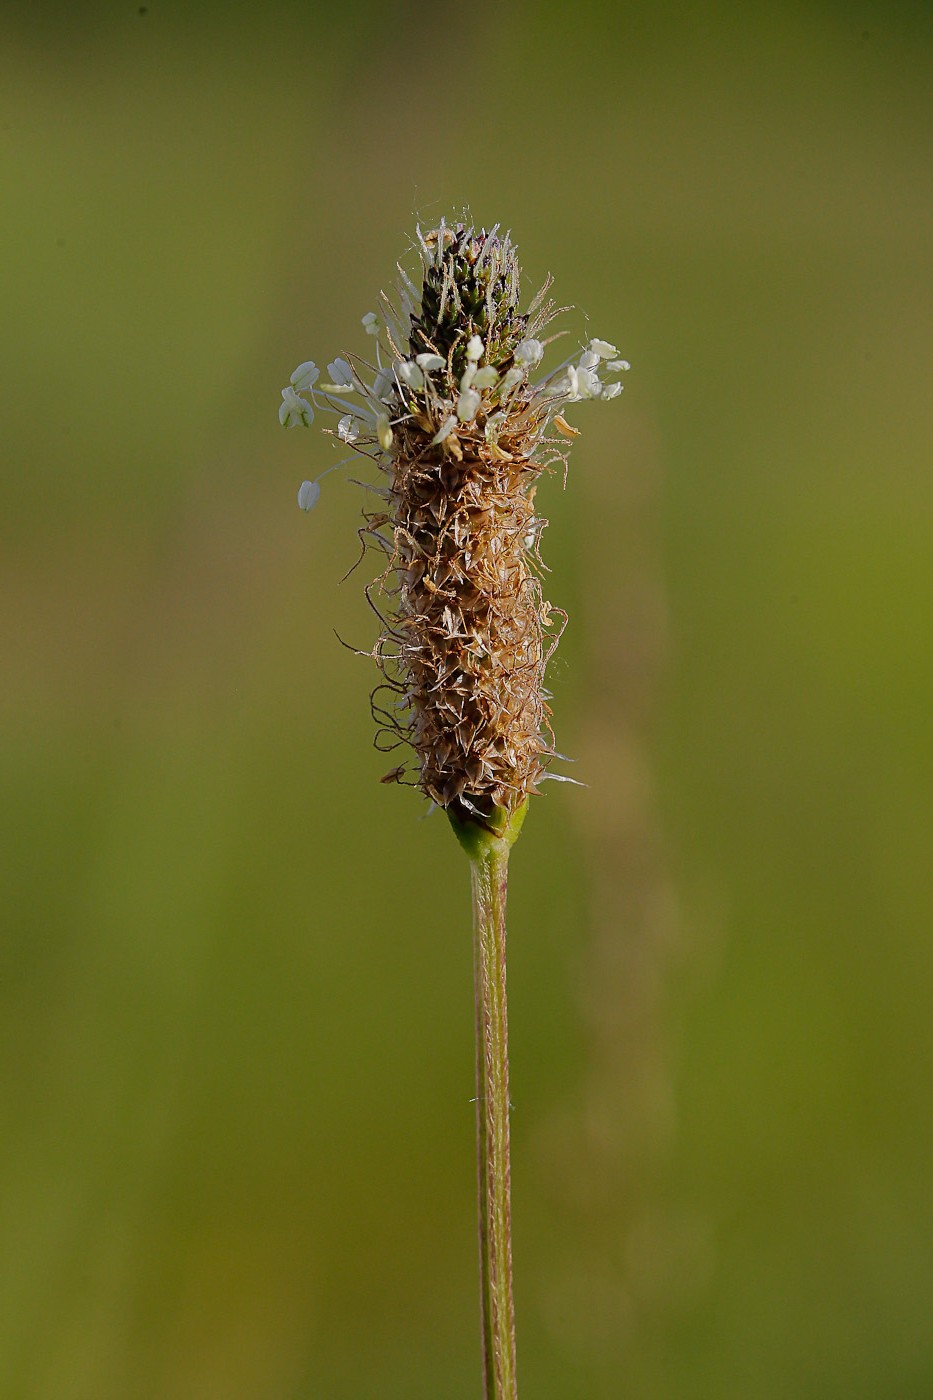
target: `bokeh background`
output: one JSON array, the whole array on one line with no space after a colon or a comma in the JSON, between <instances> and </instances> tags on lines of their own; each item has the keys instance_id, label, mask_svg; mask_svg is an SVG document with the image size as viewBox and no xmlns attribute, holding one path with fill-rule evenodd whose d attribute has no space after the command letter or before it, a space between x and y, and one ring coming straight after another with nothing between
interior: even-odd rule
<instances>
[{"instance_id":1,"label":"bokeh background","mask_svg":"<svg viewBox=\"0 0 933 1400\"><path fill-rule=\"evenodd\" d=\"M0 946L0 1394L7 1400L465 1400L480 1393L473 1169L471 960L465 863L442 819L379 778L389 764L371 749L370 668L333 637L369 646L374 626L353 575L360 492L332 475L315 515L297 511L296 486L328 463L326 439L277 427L278 391L297 362L364 346L359 322L422 222L468 205L477 221L513 228L533 290L551 270L572 334L608 336L634 364L620 403L581 407L568 490L545 486L552 595L572 616L553 674L558 736L589 788L548 788L512 861L511 932L516 1282L522 1393L537 1400L920 1400L933 1394L933 939L933 391L933 13L926 3L496 4L3 4L0 12L2 282L2 942Z\"/></svg>"}]
</instances>

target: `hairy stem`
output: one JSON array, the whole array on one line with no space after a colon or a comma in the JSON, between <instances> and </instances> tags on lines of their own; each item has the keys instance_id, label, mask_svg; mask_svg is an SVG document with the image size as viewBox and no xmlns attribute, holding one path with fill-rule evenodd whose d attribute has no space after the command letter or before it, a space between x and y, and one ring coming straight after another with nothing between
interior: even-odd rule
<instances>
[{"instance_id":1,"label":"hairy stem","mask_svg":"<svg viewBox=\"0 0 933 1400\"><path fill-rule=\"evenodd\" d=\"M509 846L496 839L471 859L474 931L474 963L476 1018L476 1081L479 1215L479 1240L486 1400L513 1400L517 1397L511 1246L508 1038L506 987L506 901Z\"/></svg>"}]
</instances>

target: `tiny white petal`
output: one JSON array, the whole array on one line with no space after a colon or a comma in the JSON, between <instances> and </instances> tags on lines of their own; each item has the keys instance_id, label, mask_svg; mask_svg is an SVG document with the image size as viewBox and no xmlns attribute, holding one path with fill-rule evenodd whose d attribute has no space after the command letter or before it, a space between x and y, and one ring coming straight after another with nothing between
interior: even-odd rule
<instances>
[{"instance_id":1,"label":"tiny white petal","mask_svg":"<svg viewBox=\"0 0 933 1400\"><path fill-rule=\"evenodd\" d=\"M620 382L614 382L603 387L600 396L601 400L611 400L618 396L622 392L623 386Z\"/></svg>"},{"instance_id":2,"label":"tiny white petal","mask_svg":"<svg viewBox=\"0 0 933 1400\"><path fill-rule=\"evenodd\" d=\"M616 347L610 343L606 341L598 339L591 339L590 344L590 350L596 353L597 356L602 359L608 359L619 354Z\"/></svg>"},{"instance_id":3,"label":"tiny white petal","mask_svg":"<svg viewBox=\"0 0 933 1400\"><path fill-rule=\"evenodd\" d=\"M611 371L626 371L631 368L630 363L623 359L616 359L608 362L606 368Z\"/></svg>"},{"instance_id":4,"label":"tiny white petal","mask_svg":"<svg viewBox=\"0 0 933 1400\"><path fill-rule=\"evenodd\" d=\"M485 389L493 387L498 381L499 376L497 371L493 366L487 365L478 370L474 375L472 381L472 386L478 389Z\"/></svg>"},{"instance_id":5,"label":"tiny white petal","mask_svg":"<svg viewBox=\"0 0 933 1400\"><path fill-rule=\"evenodd\" d=\"M320 496L320 485L315 481L306 481L301 484L298 493L298 505L304 511L312 511Z\"/></svg>"},{"instance_id":6,"label":"tiny white petal","mask_svg":"<svg viewBox=\"0 0 933 1400\"><path fill-rule=\"evenodd\" d=\"M467 343L466 352L467 359L475 362L481 358L484 352L485 348L482 338L478 335L473 335Z\"/></svg>"},{"instance_id":7,"label":"tiny white petal","mask_svg":"<svg viewBox=\"0 0 933 1400\"><path fill-rule=\"evenodd\" d=\"M599 364L600 357L596 351L591 349L591 350L584 352L580 359L578 367L583 370L591 369Z\"/></svg>"},{"instance_id":8,"label":"tiny white petal","mask_svg":"<svg viewBox=\"0 0 933 1400\"><path fill-rule=\"evenodd\" d=\"M358 434L356 425L352 414L347 414L340 418L338 425L338 435L344 442L351 443L356 441Z\"/></svg>"},{"instance_id":9,"label":"tiny white petal","mask_svg":"<svg viewBox=\"0 0 933 1400\"><path fill-rule=\"evenodd\" d=\"M398 377L411 389L416 391L424 388L424 375L420 366L409 361L402 361L397 367Z\"/></svg>"},{"instance_id":10,"label":"tiny white petal","mask_svg":"<svg viewBox=\"0 0 933 1400\"><path fill-rule=\"evenodd\" d=\"M424 371L428 372L442 368L446 365L446 361L439 355L425 352L415 356L416 362Z\"/></svg>"},{"instance_id":11,"label":"tiny white petal","mask_svg":"<svg viewBox=\"0 0 933 1400\"><path fill-rule=\"evenodd\" d=\"M290 382L297 392L303 392L311 388L316 382L321 372L313 361L307 361L298 366L290 377Z\"/></svg>"},{"instance_id":12,"label":"tiny white petal","mask_svg":"<svg viewBox=\"0 0 933 1400\"><path fill-rule=\"evenodd\" d=\"M444 420L441 427L432 440L432 444L438 444L444 441L456 427L457 421L455 415L451 415Z\"/></svg>"},{"instance_id":13,"label":"tiny white petal","mask_svg":"<svg viewBox=\"0 0 933 1400\"><path fill-rule=\"evenodd\" d=\"M481 395L476 391L469 388L460 393L457 405L457 415L462 423L473 419L481 404Z\"/></svg>"},{"instance_id":14,"label":"tiny white petal","mask_svg":"<svg viewBox=\"0 0 933 1400\"><path fill-rule=\"evenodd\" d=\"M470 389L477 371L476 362L469 361L460 380L460 387L463 392Z\"/></svg>"},{"instance_id":15,"label":"tiny white petal","mask_svg":"<svg viewBox=\"0 0 933 1400\"><path fill-rule=\"evenodd\" d=\"M376 432L380 447L387 452L393 443L393 433L389 424L389 420L387 414L379 414L376 420Z\"/></svg>"},{"instance_id":16,"label":"tiny white petal","mask_svg":"<svg viewBox=\"0 0 933 1400\"><path fill-rule=\"evenodd\" d=\"M514 359L517 364L533 367L540 363L544 354L544 346L538 339L528 338L519 343L514 352Z\"/></svg>"},{"instance_id":17,"label":"tiny white petal","mask_svg":"<svg viewBox=\"0 0 933 1400\"><path fill-rule=\"evenodd\" d=\"M361 318L361 322L364 327L367 334L377 336L380 332L381 326L379 318L375 312L368 312Z\"/></svg>"}]
</instances>

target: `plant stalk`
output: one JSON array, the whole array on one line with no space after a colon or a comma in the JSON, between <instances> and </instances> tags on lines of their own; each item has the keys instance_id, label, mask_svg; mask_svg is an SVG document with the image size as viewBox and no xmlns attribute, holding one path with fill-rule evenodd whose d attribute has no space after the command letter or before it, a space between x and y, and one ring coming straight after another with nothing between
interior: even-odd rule
<instances>
[{"instance_id":1,"label":"plant stalk","mask_svg":"<svg viewBox=\"0 0 933 1400\"><path fill-rule=\"evenodd\" d=\"M517 1400L511 1241L508 1030L506 988L506 905L509 846L497 839L470 860L473 902L476 1029L476 1085L480 1264L485 1388L485 1400Z\"/></svg>"},{"instance_id":2,"label":"plant stalk","mask_svg":"<svg viewBox=\"0 0 933 1400\"><path fill-rule=\"evenodd\" d=\"M485 1400L517 1400L514 1308L512 1291L508 1029L506 987L506 907L508 860L511 847L520 833L528 808L527 797L514 812L494 806L482 822L467 818L451 806L447 811L453 830L470 859L473 913L476 1038L476 1090L478 1169L478 1213Z\"/></svg>"}]
</instances>

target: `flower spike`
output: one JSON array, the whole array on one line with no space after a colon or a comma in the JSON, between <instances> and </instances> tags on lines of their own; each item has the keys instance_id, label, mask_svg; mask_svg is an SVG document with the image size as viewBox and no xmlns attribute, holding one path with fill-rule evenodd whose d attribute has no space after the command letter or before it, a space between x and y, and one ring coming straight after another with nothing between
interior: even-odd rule
<instances>
[{"instance_id":1,"label":"flower spike","mask_svg":"<svg viewBox=\"0 0 933 1400\"><path fill-rule=\"evenodd\" d=\"M610 341L595 339L550 373L538 374L547 349L542 330L558 312L545 286L524 313L520 308L520 272L516 249L509 235L444 221L431 231L417 230L418 276L403 270L394 298L384 295L361 322L376 356L371 375L363 359L343 356L329 362L325 384L313 360L298 366L283 392L279 417L285 426L310 425L316 409L339 418L333 436L375 462L385 478L380 511L367 513L361 536L382 551L388 564L376 583L385 597L385 629L373 652L385 678L372 700L379 748L408 742L416 755L413 780L431 801L463 821L493 821L494 814L515 815L549 772L555 753L543 673L566 619L543 598L539 546L546 522L537 510L535 492L540 475L565 468L570 442L579 432L562 417L567 405L619 397L623 384L604 377L629 369ZM302 483L298 504L310 511L321 494L317 481ZM390 705L381 698L387 690L398 698Z\"/></svg>"}]
</instances>

